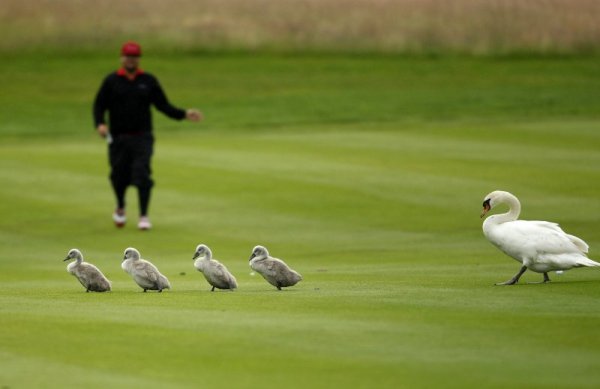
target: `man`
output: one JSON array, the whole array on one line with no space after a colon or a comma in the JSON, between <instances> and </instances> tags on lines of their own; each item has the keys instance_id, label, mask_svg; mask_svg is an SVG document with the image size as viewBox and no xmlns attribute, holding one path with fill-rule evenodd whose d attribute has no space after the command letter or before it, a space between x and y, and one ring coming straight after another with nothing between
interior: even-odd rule
<instances>
[{"instance_id":1,"label":"man","mask_svg":"<svg viewBox=\"0 0 600 389\"><path fill-rule=\"evenodd\" d=\"M193 121L200 121L203 115L196 109L183 110L170 104L157 79L139 67L139 60L142 53L140 45L134 42L126 42L121 49L121 66L117 71L110 74L105 78L98 92L94 103L93 112L96 129L100 136L107 139L109 146L109 158L111 169L110 180L118 203L113 214L113 221L117 227L123 227L126 221L125 208L125 192L129 185L137 186L138 192L140 216L138 226L139 230L149 230L152 226L147 215L153 181L151 177L151 157L153 153L154 138L152 134L152 122L150 106L154 105L157 109L169 117L178 120L187 119ZM109 126L105 120L105 111L109 112Z\"/></svg>"}]
</instances>

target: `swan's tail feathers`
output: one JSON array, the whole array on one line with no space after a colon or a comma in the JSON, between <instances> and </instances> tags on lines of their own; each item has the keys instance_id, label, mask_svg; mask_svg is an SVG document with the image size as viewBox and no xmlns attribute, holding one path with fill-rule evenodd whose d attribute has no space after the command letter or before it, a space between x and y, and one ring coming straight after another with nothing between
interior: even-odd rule
<instances>
[{"instance_id":1,"label":"swan's tail feathers","mask_svg":"<svg viewBox=\"0 0 600 389\"><path fill-rule=\"evenodd\" d=\"M589 249L589 247L587 243L581 239L573 235L571 235L567 234L567 236L572 243L582 252L587 254Z\"/></svg>"},{"instance_id":2,"label":"swan's tail feathers","mask_svg":"<svg viewBox=\"0 0 600 389\"><path fill-rule=\"evenodd\" d=\"M600 263L585 257L582 257L577 260L577 264L576 267L600 267Z\"/></svg>"}]
</instances>

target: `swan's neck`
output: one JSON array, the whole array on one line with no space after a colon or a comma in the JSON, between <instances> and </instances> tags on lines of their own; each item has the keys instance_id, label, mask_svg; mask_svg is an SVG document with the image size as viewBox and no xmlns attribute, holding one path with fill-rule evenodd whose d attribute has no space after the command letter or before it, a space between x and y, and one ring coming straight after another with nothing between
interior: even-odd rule
<instances>
[{"instance_id":1,"label":"swan's neck","mask_svg":"<svg viewBox=\"0 0 600 389\"><path fill-rule=\"evenodd\" d=\"M521 208L520 202L517 198L509 194L507 194L500 199L499 203L503 203L509 205L509 211L505 213L492 216L493 220L496 224L513 221L517 220L520 214Z\"/></svg>"}]
</instances>

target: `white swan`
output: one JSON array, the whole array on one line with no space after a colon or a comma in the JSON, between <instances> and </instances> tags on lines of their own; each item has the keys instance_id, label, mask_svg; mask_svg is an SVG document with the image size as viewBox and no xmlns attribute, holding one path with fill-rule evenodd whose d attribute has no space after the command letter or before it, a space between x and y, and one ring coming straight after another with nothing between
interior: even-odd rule
<instances>
[{"instance_id":1,"label":"white swan","mask_svg":"<svg viewBox=\"0 0 600 389\"><path fill-rule=\"evenodd\" d=\"M157 290L161 293L163 289L170 289L171 287L167 278L150 262L140 258L140 252L134 248L127 248L124 253L124 259L121 265L122 269L132 276L133 280L142 288L145 293L148 290Z\"/></svg>"},{"instance_id":2,"label":"white swan","mask_svg":"<svg viewBox=\"0 0 600 389\"><path fill-rule=\"evenodd\" d=\"M302 276L294 270L290 269L286 263L278 258L270 257L268 250L264 247L259 245L254 248L249 260L251 268L263 276L264 279L279 290L284 287L292 286L302 280Z\"/></svg>"},{"instance_id":3,"label":"white swan","mask_svg":"<svg viewBox=\"0 0 600 389\"><path fill-rule=\"evenodd\" d=\"M211 291L215 291L215 288L232 290L237 288L237 282L235 278L228 270L225 266L218 261L212 258L212 252L209 247L203 244L197 246L193 259L195 268L202 273L208 282L212 287Z\"/></svg>"},{"instance_id":4,"label":"white swan","mask_svg":"<svg viewBox=\"0 0 600 389\"><path fill-rule=\"evenodd\" d=\"M86 292L92 291L97 292L105 292L111 290L111 283L97 267L89 263L83 261L83 254L77 249L71 249L63 262L73 259L77 260L68 264L67 271L76 277L82 285L86 288Z\"/></svg>"},{"instance_id":5,"label":"white swan","mask_svg":"<svg viewBox=\"0 0 600 389\"><path fill-rule=\"evenodd\" d=\"M568 270L574 267L593 266L600 266L600 263L587 258L588 246L584 241L577 237L567 234L555 223L543 221L533 221L517 220L520 213L521 207L519 200L509 192L501 191L493 191L484 198L482 216L499 204L506 204L510 207L507 213L489 216L483 223L483 232L487 239L502 251L522 264L518 273L508 281L495 285L511 285L516 284L523 273L528 269L538 273L543 273L543 282L549 282L548 271Z\"/></svg>"}]
</instances>

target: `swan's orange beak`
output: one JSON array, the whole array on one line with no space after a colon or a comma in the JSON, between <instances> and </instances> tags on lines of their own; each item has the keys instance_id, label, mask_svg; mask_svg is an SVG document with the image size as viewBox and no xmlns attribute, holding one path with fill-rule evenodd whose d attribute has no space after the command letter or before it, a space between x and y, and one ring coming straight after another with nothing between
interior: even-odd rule
<instances>
[{"instance_id":1,"label":"swan's orange beak","mask_svg":"<svg viewBox=\"0 0 600 389\"><path fill-rule=\"evenodd\" d=\"M489 200L485 200L483 204L483 208L482 212L480 216L480 218L483 218L491 208L490 202Z\"/></svg>"}]
</instances>

